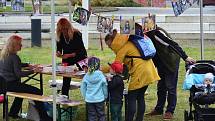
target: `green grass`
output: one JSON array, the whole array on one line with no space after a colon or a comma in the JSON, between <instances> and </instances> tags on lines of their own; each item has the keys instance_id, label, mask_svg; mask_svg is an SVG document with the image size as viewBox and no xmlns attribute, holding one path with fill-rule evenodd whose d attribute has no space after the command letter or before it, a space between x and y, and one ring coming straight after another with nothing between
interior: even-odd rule
<instances>
[{"instance_id":1,"label":"green grass","mask_svg":"<svg viewBox=\"0 0 215 121\"><path fill-rule=\"evenodd\" d=\"M44 64L50 64L52 59L51 54L51 48L49 47L45 47L41 48L23 48L23 49L19 54L23 62L37 63ZM177 106L175 112L173 121L182 121L183 119L183 112L186 108L187 111L189 109L188 100L189 95L189 91L186 91L182 90L182 84L184 79L185 71L184 65L184 61L181 60L179 72L178 89L177 88L178 97ZM107 64L107 62L110 62L114 59L114 55L110 49L106 48L102 51L96 47L91 47L88 51L88 55L91 56L96 56L100 58L103 66ZM155 83L151 85L150 85L148 89L149 95L146 96L146 113L151 111L156 103L157 99L156 94L156 85ZM198 46L192 46L182 45L189 56L190 56L198 60L200 57L200 50ZM214 54L215 50L214 46L205 46L205 59L214 60L215 60ZM81 105L78 110L77 116L74 121L85 121L85 107ZM47 95L52 94L52 90L50 89L48 85L48 80L52 77L48 76L44 76L44 93ZM71 90L70 93L71 98L76 99L82 99L81 95L79 90ZM145 121L162 121L162 117L160 116L153 117L149 117L145 116ZM25 100L23 107L23 112L26 112L27 108L27 101ZM9 106L10 106L12 102L12 98L10 96L9 101ZM2 114L2 107L1 105L0 110L1 114ZM31 84L36 84L32 80ZM16 121L24 121L24 119L20 120L16 120ZM2 115L1 115L0 116L0 120L2 119ZM56 62L60 62L59 58ZM15 120L11 120L11 121L15 121Z\"/></svg>"}]
</instances>

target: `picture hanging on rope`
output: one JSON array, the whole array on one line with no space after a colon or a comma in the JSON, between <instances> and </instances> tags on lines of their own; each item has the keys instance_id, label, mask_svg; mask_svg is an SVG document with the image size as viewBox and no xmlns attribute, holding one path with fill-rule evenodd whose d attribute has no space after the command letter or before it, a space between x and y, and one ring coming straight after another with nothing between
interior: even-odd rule
<instances>
[{"instance_id":1,"label":"picture hanging on rope","mask_svg":"<svg viewBox=\"0 0 215 121\"><path fill-rule=\"evenodd\" d=\"M123 34L135 34L135 24L134 17L126 16L122 16L124 17L120 16L120 33Z\"/></svg>"},{"instance_id":2,"label":"picture hanging on rope","mask_svg":"<svg viewBox=\"0 0 215 121\"><path fill-rule=\"evenodd\" d=\"M101 17L103 16L98 16L97 26L97 30L100 32L105 33L111 33L113 29L113 22L111 18Z\"/></svg>"},{"instance_id":3,"label":"picture hanging on rope","mask_svg":"<svg viewBox=\"0 0 215 121\"><path fill-rule=\"evenodd\" d=\"M91 12L81 7L78 7L74 10L73 15L73 21L74 21L82 25L87 25L88 22L90 17Z\"/></svg>"},{"instance_id":4,"label":"picture hanging on rope","mask_svg":"<svg viewBox=\"0 0 215 121\"><path fill-rule=\"evenodd\" d=\"M14 11L24 11L24 0L11 0L11 4L13 12Z\"/></svg>"},{"instance_id":5,"label":"picture hanging on rope","mask_svg":"<svg viewBox=\"0 0 215 121\"><path fill-rule=\"evenodd\" d=\"M172 3L172 5L175 16L179 16L181 14L187 9L197 2L199 0L173 0Z\"/></svg>"},{"instance_id":6,"label":"picture hanging on rope","mask_svg":"<svg viewBox=\"0 0 215 121\"><path fill-rule=\"evenodd\" d=\"M150 31L157 29L156 28L156 20L154 19L156 19L155 15L150 15L146 17L143 17L142 19L142 23L143 31L144 33Z\"/></svg>"},{"instance_id":7,"label":"picture hanging on rope","mask_svg":"<svg viewBox=\"0 0 215 121\"><path fill-rule=\"evenodd\" d=\"M38 0L34 0L33 3L33 11L34 15L38 15L42 14L42 11L41 6L42 8L40 1Z\"/></svg>"},{"instance_id":8,"label":"picture hanging on rope","mask_svg":"<svg viewBox=\"0 0 215 121\"><path fill-rule=\"evenodd\" d=\"M6 0L0 0L0 9L7 7L6 6Z\"/></svg>"}]
</instances>

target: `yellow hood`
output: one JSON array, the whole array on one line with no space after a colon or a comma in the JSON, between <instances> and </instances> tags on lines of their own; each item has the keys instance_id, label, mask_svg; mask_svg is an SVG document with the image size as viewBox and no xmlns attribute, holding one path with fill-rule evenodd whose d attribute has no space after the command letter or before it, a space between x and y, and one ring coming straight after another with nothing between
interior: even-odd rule
<instances>
[{"instance_id":1,"label":"yellow hood","mask_svg":"<svg viewBox=\"0 0 215 121\"><path fill-rule=\"evenodd\" d=\"M116 54L128 41L129 36L128 35L124 35L116 34L116 35L111 45L111 48L114 52Z\"/></svg>"}]
</instances>

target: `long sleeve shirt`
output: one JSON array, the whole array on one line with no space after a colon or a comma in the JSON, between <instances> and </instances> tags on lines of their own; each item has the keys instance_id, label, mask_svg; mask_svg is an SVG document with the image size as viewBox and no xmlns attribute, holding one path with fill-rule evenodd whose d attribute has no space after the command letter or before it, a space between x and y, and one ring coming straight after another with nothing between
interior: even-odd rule
<instances>
[{"instance_id":1,"label":"long sleeve shirt","mask_svg":"<svg viewBox=\"0 0 215 121\"><path fill-rule=\"evenodd\" d=\"M35 72L32 71L34 70L23 71L22 68L22 64L20 59L18 55L14 54L10 54L8 57L3 60L0 60L0 75L4 77L7 82L12 81L21 81L21 77L25 77Z\"/></svg>"},{"instance_id":2,"label":"long sleeve shirt","mask_svg":"<svg viewBox=\"0 0 215 121\"><path fill-rule=\"evenodd\" d=\"M63 34L61 34L59 42L57 42L57 51L61 52L61 54L67 54L76 53L76 56L75 57L71 57L66 59L64 59L61 61L68 63L70 65L77 64L77 62L86 58L87 57L87 53L82 40L82 34L79 32L75 32L74 35L73 39L70 40L64 37Z\"/></svg>"}]
</instances>

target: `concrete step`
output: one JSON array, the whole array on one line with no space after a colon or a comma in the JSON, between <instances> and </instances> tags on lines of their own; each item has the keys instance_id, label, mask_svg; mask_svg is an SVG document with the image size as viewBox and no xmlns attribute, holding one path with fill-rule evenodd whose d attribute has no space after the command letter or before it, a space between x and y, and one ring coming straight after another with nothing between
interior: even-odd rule
<instances>
[{"instance_id":1,"label":"concrete step","mask_svg":"<svg viewBox=\"0 0 215 121\"><path fill-rule=\"evenodd\" d=\"M196 33L196 31L200 31L200 24L198 23L157 23L157 25L163 28L169 32L171 33L175 32L179 33L184 31L188 33ZM0 24L0 32L9 31L21 31L19 32L26 31L31 31L31 23L18 23L20 24L12 23L6 24ZM204 31L212 32L215 31L215 23L204 23L203 25ZM88 28L89 33L93 33L97 31L97 23L89 23ZM42 23L41 26L42 31L45 32L49 32L51 27L50 23ZM85 29L85 27L77 23L73 23L73 26L81 31L84 29ZM113 26L113 28L116 28L119 32L120 24L119 22L115 22Z\"/></svg>"},{"instance_id":2,"label":"concrete step","mask_svg":"<svg viewBox=\"0 0 215 121\"><path fill-rule=\"evenodd\" d=\"M198 23L200 20L199 15L195 15L189 14L190 15L185 14L177 17L172 15L156 15L156 22L161 23L159 22L172 23ZM51 16L49 15L50 16L44 15L40 15L42 16L1 16L0 19L0 23L31 23L31 19L41 19L41 22L44 23L50 23L51 21ZM206 16L205 14L203 18L205 23L215 23L215 15L213 14L207 14ZM91 15L90 18L89 22L92 23L96 23L98 18L99 17L95 15ZM135 19L137 22L142 20L141 19L142 17L147 16L147 14L144 14L140 15L129 15L131 16L135 16ZM61 17L65 17L69 19L68 16L68 14L65 15L55 16L55 22L57 22ZM113 15L105 14L101 14L101 16L107 17L112 19ZM119 22L119 16L121 15L116 15L118 16L114 16L114 20L115 19L117 20L113 22ZM130 16L128 15L123 15L126 16Z\"/></svg>"}]
</instances>

